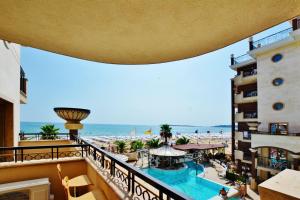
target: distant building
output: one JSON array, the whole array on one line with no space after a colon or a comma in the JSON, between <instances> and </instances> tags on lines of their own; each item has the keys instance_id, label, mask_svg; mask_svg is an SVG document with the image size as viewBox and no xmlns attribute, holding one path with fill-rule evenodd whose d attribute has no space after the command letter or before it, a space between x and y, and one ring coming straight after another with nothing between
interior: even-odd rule
<instances>
[{"instance_id":1,"label":"distant building","mask_svg":"<svg viewBox=\"0 0 300 200\"><path fill-rule=\"evenodd\" d=\"M249 39L249 51L244 55L237 57L231 56L231 69L235 70L237 74L232 80L232 151L232 155L238 166L238 171L251 173L258 182L267 179L281 171L287 168L299 170L300 158L300 50L300 19L295 19L291 21L292 27L256 41Z\"/></svg>"},{"instance_id":2,"label":"distant building","mask_svg":"<svg viewBox=\"0 0 300 200\"><path fill-rule=\"evenodd\" d=\"M27 103L27 80L24 72L20 64L20 45L1 40L0 41L0 147L14 146L18 146L18 136L20 129L20 103Z\"/></svg>"}]
</instances>

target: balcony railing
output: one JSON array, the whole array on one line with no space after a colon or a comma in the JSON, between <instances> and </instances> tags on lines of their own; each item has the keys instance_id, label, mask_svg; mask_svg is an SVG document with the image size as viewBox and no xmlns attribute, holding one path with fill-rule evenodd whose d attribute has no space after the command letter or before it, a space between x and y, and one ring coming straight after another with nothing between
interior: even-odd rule
<instances>
[{"instance_id":1,"label":"balcony railing","mask_svg":"<svg viewBox=\"0 0 300 200\"><path fill-rule=\"evenodd\" d=\"M87 149L88 145L84 144L71 144L69 145L54 145L48 146L50 145L40 146L28 146L6 147L0 147L0 162L9 162L13 161L16 162L20 161L20 162L33 160L48 159L57 159L67 157L84 157L84 151L86 157L88 154Z\"/></svg>"},{"instance_id":2,"label":"balcony railing","mask_svg":"<svg viewBox=\"0 0 300 200\"><path fill-rule=\"evenodd\" d=\"M176 191L167 185L156 179L146 174L134 167L123 161L118 159L112 154L104 150L97 147L81 138L76 138L77 144L69 145L38 146L30 146L8 147L0 147L0 162L14 161L19 162L41 159L58 159L64 157L85 157L95 163L100 170L106 170L110 174L111 178L119 178L118 186L125 189L129 195L139 197L136 199L149 199L162 200L164 199L189 200L190 198L181 193Z\"/></svg>"},{"instance_id":3,"label":"balcony railing","mask_svg":"<svg viewBox=\"0 0 300 200\"><path fill-rule=\"evenodd\" d=\"M48 136L43 136L43 134L41 133L19 133L19 139L20 141L23 140L37 141L40 140L67 140L71 139L69 137L69 133L58 133L57 132L56 137Z\"/></svg>"},{"instance_id":4,"label":"balcony railing","mask_svg":"<svg viewBox=\"0 0 300 200\"><path fill-rule=\"evenodd\" d=\"M276 134L271 132L265 131L255 131L257 132L253 132L252 134L256 134L267 135L273 135L277 136L275 135L282 136L300 136L300 133L290 133L290 132L286 134Z\"/></svg>"},{"instance_id":5,"label":"balcony railing","mask_svg":"<svg viewBox=\"0 0 300 200\"><path fill-rule=\"evenodd\" d=\"M261 47L266 46L275 42L281 41L282 40L288 37L290 32L294 31L293 30L293 28L289 28L287 29L286 29L271 35L261 39L253 42L253 49L256 49ZM250 50L252 50L251 48Z\"/></svg>"},{"instance_id":6,"label":"balcony railing","mask_svg":"<svg viewBox=\"0 0 300 200\"><path fill-rule=\"evenodd\" d=\"M287 168L291 169L291 162L285 159L281 159L271 158L266 157L258 156L257 160L258 162L258 166L271 169L277 170L281 171Z\"/></svg>"},{"instance_id":7,"label":"balcony railing","mask_svg":"<svg viewBox=\"0 0 300 200\"><path fill-rule=\"evenodd\" d=\"M253 59L249 54L245 54L237 57L231 57L231 65L239 64L240 63Z\"/></svg>"},{"instance_id":8,"label":"balcony railing","mask_svg":"<svg viewBox=\"0 0 300 200\"><path fill-rule=\"evenodd\" d=\"M27 79L24 71L20 65L20 91L24 93L26 96L27 92Z\"/></svg>"},{"instance_id":9,"label":"balcony railing","mask_svg":"<svg viewBox=\"0 0 300 200\"><path fill-rule=\"evenodd\" d=\"M109 160L110 175L113 177L119 177L122 185L127 188L127 192L138 196L144 199L155 199L159 200L168 199L181 200L190 199L190 198L181 193L174 190L167 185L135 168L127 163L116 158L110 153L104 150L97 147L81 138L77 138L76 141L80 144L88 144L88 152L99 167L104 169L106 164L105 165L105 160ZM147 187L143 182L146 182L147 185L151 185L151 187ZM149 189L152 187L154 190Z\"/></svg>"}]
</instances>

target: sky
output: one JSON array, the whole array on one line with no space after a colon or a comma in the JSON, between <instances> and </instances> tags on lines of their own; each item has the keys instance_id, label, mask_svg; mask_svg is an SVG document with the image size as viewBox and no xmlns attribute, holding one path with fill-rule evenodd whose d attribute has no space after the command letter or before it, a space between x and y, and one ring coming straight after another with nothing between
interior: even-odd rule
<instances>
[{"instance_id":1,"label":"sky","mask_svg":"<svg viewBox=\"0 0 300 200\"><path fill-rule=\"evenodd\" d=\"M74 58L27 47L21 47L21 63L28 79L28 103L21 106L21 121L36 122L63 122L53 111L53 107L76 107L90 109L92 114L83 122L87 123L110 124L129 124L156 125L164 123L208 126L213 125L230 124L231 118L231 93L230 80L236 73L229 68L231 53L237 56L244 54L248 51L248 39L246 39L221 49L198 57L168 63L148 65L118 65L98 63ZM279 25L254 36L254 40L262 38L271 34L290 27L289 23L284 23Z\"/></svg>"}]
</instances>

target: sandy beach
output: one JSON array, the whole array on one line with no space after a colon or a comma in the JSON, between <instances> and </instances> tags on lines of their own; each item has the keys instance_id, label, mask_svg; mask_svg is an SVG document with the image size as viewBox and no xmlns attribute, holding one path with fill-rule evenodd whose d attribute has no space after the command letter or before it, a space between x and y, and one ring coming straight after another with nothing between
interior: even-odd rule
<instances>
[{"instance_id":1,"label":"sandy beach","mask_svg":"<svg viewBox=\"0 0 300 200\"><path fill-rule=\"evenodd\" d=\"M217 134L206 135L190 134L175 135L169 141L170 144L175 144L176 140L179 138L184 136L190 140L189 143L192 144L227 144L226 148L225 149L225 154L230 155L231 155L231 137L228 133L223 135ZM154 138L156 139L161 138L157 135L141 135L139 136L101 136L85 137L85 139L98 146L107 148L114 145L114 142L118 140L122 140L126 142L126 150L129 151L131 141L137 140L141 140L145 142Z\"/></svg>"}]
</instances>

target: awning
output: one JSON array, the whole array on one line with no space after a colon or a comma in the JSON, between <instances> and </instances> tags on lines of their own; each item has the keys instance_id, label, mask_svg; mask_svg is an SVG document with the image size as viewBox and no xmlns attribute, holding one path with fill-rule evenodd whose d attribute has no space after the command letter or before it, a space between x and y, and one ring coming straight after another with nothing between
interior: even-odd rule
<instances>
[{"instance_id":1,"label":"awning","mask_svg":"<svg viewBox=\"0 0 300 200\"><path fill-rule=\"evenodd\" d=\"M193 57L207 53L226 46L290 19L300 14L300 0L294 0L201 0L111 0L53 0L49 1L35 0L26 1L14 0L0 1L0 39L9 41L36 48L83 59L107 63L134 64L159 63Z\"/></svg>"},{"instance_id":2,"label":"awning","mask_svg":"<svg viewBox=\"0 0 300 200\"><path fill-rule=\"evenodd\" d=\"M161 147L156 149L150 149L149 153L153 155L168 157L178 157L183 156L187 153L186 152L178 150L175 149L167 145L165 145Z\"/></svg>"}]
</instances>

